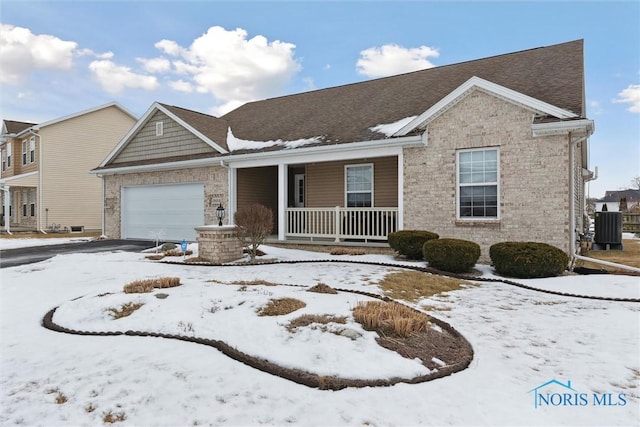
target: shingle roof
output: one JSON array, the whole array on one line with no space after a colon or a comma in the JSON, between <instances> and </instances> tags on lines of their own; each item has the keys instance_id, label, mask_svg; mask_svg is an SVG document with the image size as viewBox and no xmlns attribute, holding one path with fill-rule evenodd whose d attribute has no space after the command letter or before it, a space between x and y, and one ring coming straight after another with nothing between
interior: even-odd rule
<instances>
[{"instance_id":1,"label":"shingle roof","mask_svg":"<svg viewBox=\"0 0 640 427\"><path fill-rule=\"evenodd\" d=\"M629 201L636 200L640 200L640 190L632 189L626 189L628 190L606 191L605 195L606 196L596 201L601 202L620 202L621 198L625 198Z\"/></svg>"},{"instance_id":2,"label":"shingle roof","mask_svg":"<svg viewBox=\"0 0 640 427\"><path fill-rule=\"evenodd\" d=\"M9 120L4 120L4 123L8 134L17 134L31 127L37 125L33 123L15 121Z\"/></svg>"},{"instance_id":3,"label":"shingle roof","mask_svg":"<svg viewBox=\"0 0 640 427\"><path fill-rule=\"evenodd\" d=\"M372 132L369 128L381 124L392 123L404 118L421 114L473 76L481 78L519 92L584 117L583 40L570 42L418 71L395 76L249 103L221 117L230 124L235 137L247 140L264 141L281 139L286 141L321 136L329 143L351 142L385 138L383 134Z\"/></svg>"},{"instance_id":4,"label":"shingle roof","mask_svg":"<svg viewBox=\"0 0 640 427\"><path fill-rule=\"evenodd\" d=\"M228 150L226 140L228 125L227 121L213 116L190 110L179 107L164 104L160 104L199 132L226 150Z\"/></svg>"}]
</instances>

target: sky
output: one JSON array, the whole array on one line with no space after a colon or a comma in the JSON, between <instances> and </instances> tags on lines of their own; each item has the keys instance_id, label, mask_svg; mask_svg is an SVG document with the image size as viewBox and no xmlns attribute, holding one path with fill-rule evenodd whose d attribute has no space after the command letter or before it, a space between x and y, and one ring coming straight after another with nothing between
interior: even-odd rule
<instances>
[{"instance_id":1,"label":"sky","mask_svg":"<svg viewBox=\"0 0 640 427\"><path fill-rule=\"evenodd\" d=\"M629 188L632 179L640 174L640 1L449 1L190 1L154 0L60 1L0 0L0 119L39 123L115 101L140 117L156 101L219 116L247 102L346 84L575 40L584 39L587 117L595 121L595 133L590 139L590 170L598 169L598 179L589 184L588 195L601 198L606 190Z\"/></svg>"}]
</instances>

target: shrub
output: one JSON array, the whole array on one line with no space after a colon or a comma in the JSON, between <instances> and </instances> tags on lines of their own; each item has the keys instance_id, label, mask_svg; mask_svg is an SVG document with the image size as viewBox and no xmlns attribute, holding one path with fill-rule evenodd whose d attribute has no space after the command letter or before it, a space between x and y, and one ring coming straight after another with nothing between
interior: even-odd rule
<instances>
[{"instance_id":1,"label":"shrub","mask_svg":"<svg viewBox=\"0 0 640 427\"><path fill-rule=\"evenodd\" d=\"M167 242L169 243L165 243L160 247L161 252L166 252L177 248L177 246L175 243Z\"/></svg>"},{"instance_id":2,"label":"shrub","mask_svg":"<svg viewBox=\"0 0 640 427\"><path fill-rule=\"evenodd\" d=\"M273 215L272 211L263 205L255 203L248 206L240 208L234 215L234 219L238 235L238 239L246 246L250 256L251 262L255 263L255 258L258 252L258 248L266 239L271 233L273 229Z\"/></svg>"},{"instance_id":3,"label":"shrub","mask_svg":"<svg viewBox=\"0 0 640 427\"><path fill-rule=\"evenodd\" d=\"M410 259L416 259L418 260L423 258L423 246L425 242L439 238L438 234L422 230L404 230L400 231L394 232L388 234L388 243L394 250Z\"/></svg>"},{"instance_id":4,"label":"shrub","mask_svg":"<svg viewBox=\"0 0 640 427\"><path fill-rule=\"evenodd\" d=\"M495 244L490 247L490 257L497 272L502 275L520 278L533 278L552 277L561 274L567 267L569 259L565 252L556 247L544 243L530 242L503 242Z\"/></svg>"},{"instance_id":5,"label":"shrub","mask_svg":"<svg viewBox=\"0 0 640 427\"><path fill-rule=\"evenodd\" d=\"M428 262L430 267L449 272L457 273L469 271L475 264L480 256L480 246L474 242L458 239L439 239L427 241L424 245L423 250L424 259Z\"/></svg>"},{"instance_id":6,"label":"shrub","mask_svg":"<svg viewBox=\"0 0 640 427\"><path fill-rule=\"evenodd\" d=\"M330 254L333 255L365 255L366 253L365 249L357 248L336 247L336 248L331 249Z\"/></svg>"}]
</instances>

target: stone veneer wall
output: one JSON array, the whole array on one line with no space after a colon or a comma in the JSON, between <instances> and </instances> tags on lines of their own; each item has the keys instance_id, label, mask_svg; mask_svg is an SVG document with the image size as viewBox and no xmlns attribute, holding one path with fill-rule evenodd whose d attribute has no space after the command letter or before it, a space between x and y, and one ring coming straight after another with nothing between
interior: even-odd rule
<instances>
[{"instance_id":1,"label":"stone veneer wall","mask_svg":"<svg viewBox=\"0 0 640 427\"><path fill-rule=\"evenodd\" d=\"M476 90L428 125L428 143L426 147L404 149L404 228L429 230L437 233L442 237L460 238L477 242L482 248L481 261L489 260L489 247L495 243L505 241L535 241L549 243L569 253L570 173L568 137L562 136L532 138L531 126L534 113L481 91ZM456 220L456 150L481 147L499 147L499 221Z\"/></svg>"},{"instance_id":2,"label":"stone veneer wall","mask_svg":"<svg viewBox=\"0 0 640 427\"><path fill-rule=\"evenodd\" d=\"M218 224L215 211L218 204L217 199L221 200L223 206L228 206L228 183L227 170L220 166L207 167L150 172L110 175L105 175L105 204L104 208L105 222L105 228L104 233L110 238L121 238L121 188L125 186L204 182L205 210L204 214L205 224ZM226 217L224 222L229 221Z\"/></svg>"},{"instance_id":3,"label":"stone veneer wall","mask_svg":"<svg viewBox=\"0 0 640 427\"><path fill-rule=\"evenodd\" d=\"M203 227L196 227L198 248L198 256L212 263L224 263L238 260L243 257L243 244L238 238L237 230L235 226L223 226L211 225Z\"/></svg>"}]
</instances>

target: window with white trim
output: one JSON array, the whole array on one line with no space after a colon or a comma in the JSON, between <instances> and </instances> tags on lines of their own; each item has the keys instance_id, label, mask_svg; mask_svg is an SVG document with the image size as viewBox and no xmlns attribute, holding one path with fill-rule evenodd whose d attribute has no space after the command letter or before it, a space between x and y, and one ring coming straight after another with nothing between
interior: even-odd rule
<instances>
[{"instance_id":1,"label":"window with white trim","mask_svg":"<svg viewBox=\"0 0 640 427\"><path fill-rule=\"evenodd\" d=\"M345 203L346 207L373 207L373 164L360 164L358 165L349 165L345 166Z\"/></svg>"},{"instance_id":2,"label":"window with white trim","mask_svg":"<svg viewBox=\"0 0 640 427\"><path fill-rule=\"evenodd\" d=\"M29 193L29 202L30 216L33 217L35 216L35 205L36 195L36 191L35 189L31 189Z\"/></svg>"},{"instance_id":3,"label":"window with white trim","mask_svg":"<svg viewBox=\"0 0 640 427\"><path fill-rule=\"evenodd\" d=\"M34 163L35 161L35 136L33 136L30 138L29 145L29 155L30 159L29 161L30 163Z\"/></svg>"},{"instance_id":4,"label":"window with white trim","mask_svg":"<svg viewBox=\"0 0 640 427\"><path fill-rule=\"evenodd\" d=\"M497 147L488 149L479 149L461 150L457 152L458 214L458 219L498 219L498 201L499 187L498 182L499 170L498 163L499 153Z\"/></svg>"},{"instance_id":5,"label":"window with white trim","mask_svg":"<svg viewBox=\"0 0 640 427\"><path fill-rule=\"evenodd\" d=\"M4 149L2 149L1 152L1 162L2 160L1 170L4 172L6 170L7 166L7 151Z\"/></svg>"},{"instance_id":6,"label":"window with white trim","mask_svg":"<svg viewBox=\"0 0 640 427\"><path fill-rule=\"evenodd\" d=\"M27 163L28 144L28 140L23 140L22 143L22 165L26 165Z\"/></svg>"},{"instance_id":7,"label":"window with white trim","mask_svg":"<svg viewBox=\"0 0 640 427\"><path fill-rule=\"evenodd\" d=\"M162 136L163 134L163 122L161 121L159 121L155 123L155 132L156 136Z\"/></svg>"},{"instance_id":8,"label":"window with white trim","mask_svg":"<svg viewBox=\"0 0 640 427\"><path fill-rule=\"evenodd\" d=\"M7 159L7 167L11 167L12 146L12 142L8 142L7 145L6 151Z\"/></svg>"},{"instance_id":9,"label":"window with white trim","mask_svg":"<svg viewBox=\"0 0 640 427\"><path fill-rule=\"evenodd\" d=\"M27 217L27 191L25 190L23 190L21 194L22 213L22 217Z\"/></svg>"}]
</instances>

